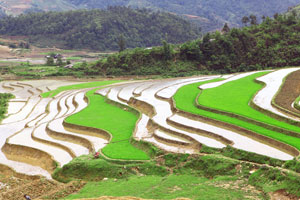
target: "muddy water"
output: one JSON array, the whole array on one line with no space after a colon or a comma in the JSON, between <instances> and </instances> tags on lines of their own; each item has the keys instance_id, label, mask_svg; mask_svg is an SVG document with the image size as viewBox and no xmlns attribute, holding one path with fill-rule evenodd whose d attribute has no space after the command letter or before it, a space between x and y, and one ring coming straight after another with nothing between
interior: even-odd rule
<instances>
[{"instance_id":1,"label":"muddy water","mask_svg":"<svg viewBox=\"0 0 300 200\"><path fill-rule=\"evenodd\" d=\"M264 82L266 85L263 89L259 91L253 100L254 103L260 107L264 109L272 112L276 114L296 121L300 121L300 118L292 116L286 115L279 110L273 107L271 103L272 103L272 100L276 94L279 90L283 82L283 79L289 74L300 69L300 68L286 68L288 69L283 69L273 72L261 77L257 78L257 80Z\"/></svg>"},{"instance_id":2,"label":"muddy water","mask_svg":"<svg viewBox=\"0 0 300 200\"><path fill-rule=\"evenodd\" d=\"M157 96L168 99L172 97L176 92L179 88L185 85L195 83L201 81L210 80L215 78L219 78L221 76L214 76L212 77L200 79L198 78L193 79L189 79L189 80L184 82L172 85L162 89L163 90L159 90L156 94Z\"/></svg>"},{"instance_id":3,"label":"muddy water","mask_svg":"<svg viewBox=\"0 0 300 200\"><path fill-rule=\"evenodd\" d=\"M282 160L290 160L294 157L290 155L275 148L269 146L257 141L229 130L221 128L198 121L193 120L185 118L176 114L169 119L171 120L186 125L211 132L224 137L234 142L233 147L247 151L252 152L259 154L264 155Z\"/></svg>"},{"instance_id":4,"label":"muddy water","mask_svg":"<svg viewBox=\"0 0 300 200\"><path fill-rule=\"evenodd\" d=\"M214 88L222 85L228 82L240 79L253 74L258 73L258 71L254 71L256 72L250 72L234 75L236 76L229 76L229 78L222 81L215 82L202 85L198 88L202 89L205 89Z\"/></svg>"},{"instance_id":5,"label":"muddy water","mask_svg":"<svg viewBox=\"0 0 300 200\"><path fill-rule=\"evenodd\" d=\"M108 98L114 101L124 105L128 105L127 104L120 100L119 101L118 94L122 89L124 87L122 84L121 86L117 86L110 89L109 93L107 95Z\"/></svg>"},{"instance_id":6,"label":"muddy water","mask_svg":"<svg viewBox=\"0 0 300 200\"><path fill-rule=\"evenodd\" d=\"M136 88L134 89L133 94L133 95L138 96L140 96L143 91L152 86L155 82L154 81L151 81L147 82L143 84L142 84Z\"/></svg>"},{"instance_id":7,"label":"muddy water","mask_svg":"<svg viewBox=\"0 0 300 200\"><path fill-rule=\"evenodd\" d=\"M8 103L8 107L7 114L5 115L10 115L18 113L25 105L25 102L10 102Z\"/></svg>"},{"instance_id":8,"label":"muddy water","mask_svg":"<svg viewBox=\"0 0 300 200\"><path fill-rule=\"evenodd\" d=\"M86 148L80 145L69 142L64 141L55 139L49 136L47 132L46 133L46 128L47 124L45 123L40 125L33 131L33 135L37 138L48 141L65 146L65 148L69 148L76 156L77 157L82 155L89 154L89 150Z\"/></svg>"},{"instance_id":9,"label":"muddy water","mask_svg":"<svg viewBox=\"0 0 300 200\"><path fill-rule=\"evenodd\" d=\"M195 134L180 130L168 125L166 121L167 118L173 115L170 104L167 102L156 98L155 95L158 91L164 88L169 87L176 84L190 83L192 81L197 81L195 80L197 79L194 78L190 79L178 79L166 81L161 81L154 84L148 88L143 91L140 97L137 97L137 99L144 101L152 105L155 109L157 114L153 117L153 120L158 124L173 131L175 131L185 135L187 135L204 144L208 146L220 148L225 147L225 145L213 139L205 137ZM207 80L207 78L198 78L198 81L202 81Z\"/></svg>"},{"instance_id":10,"label":"muddy water","mask_svg":"<svg viewBox=\"0 0 300 200\"><path fill-rule=\"evenodd\" d=\"M134 90L138 87L139 87L145 83L130 83L132 84L128 84L123 87L122 88L119 93L118 95L119 99L121 99L126 102L128 102L133 95Z\"/></svg>"},{"instance_id":11,"label":"muddy water","mask_svg":"<svg viewBox=\"0 0 300 200\"><path fill-rule=\"evenodd\" d=\"M12 144L23 146L26 146L32 148L38 149L48 153L49 154L62 166L66 164L72 160L72 158L70 154L63 150L52 146L37 142L36 142L32 139L31 135L34 129L32 128L26 128L14 136L10 138L7 142L7 143Z\"/></svg>"},{"instance_id":12,"label":"muddy water","mask_svg":"<svg viewBox=\"0 0 300 200\"><path fill-rule=\"evenodd\" d=\"M63 98L64 104L69 105L66 109L63 107L61 115L74 113L73 112L82 110L87 104L84 100L84 93L75 92L71 98L70 92L64 92L58 96L62 97L54 99L47 98L42 100L39 96L41 91L37 88L33 88L29 85L35 85L46 88L44 81L30 81L30 83L25 81L21 83L15 82L5 82L0 85L1 92L11 92L18 98L11 100L9 110L10 116L4 120L2 125L0 125L0 145L1 149L9 136L8 143L39 149L50 154L62 165L68 163L72 158L70 154L64 150L56 147L34 141L31 136L36 125L41 124L34 132L35 136L37 136L41 139L67 146L74 152L76 156L89 153L88 149L80 145L56 140L48 136L45 130L46 123L54 119L59 112L58 109L58 104ZM38 167L33 166L20 162L11 161L6 158L2 151L0 153L0 163L11 167L20 173L32 175L42 175L51 179L51 175L46 171ZM56 86L63 85L61 82L52 81L52 84ZM73 98L78 104L77 109L73 103ZM46 114L46 108L48 104L50 113ZM2 87L2 85L10 87ZM91 141L95 138L91 137Z\"/></svg>"},{"instance_id":13,"label":"muddy water","mask_svg":"<svg viewBox=\"0 0 300 200\"><path fill-rule=\"evenodd\" d=\"M76 133L65 130L62 123L63 123L64 118L59 118L61 119L57 119L50 122L48 126L49 129L55 131L55 132L59 132L66 135L67 138L69 134L70 135L73 135L79 137L84 138L90 141L94 147L94 148L97 152L98 150L103 148L107 143L108 141L102 138L93 136L86 135L84 134Z\"/></svg>"},{"instance_id":14,"label":"muddy water","mask_svg":"<svg viewBox=\"0 0 300 200\"><path fill-rule=\"evenodd\" d=\"M151 136L148 131L146 127L149 120L149 117L147 115L143 114L142 115L142 116L140 120L137 124L135 135L135 137L139 140L143 139L141 138L149 137Z\"/></svg>"}]
</instances>

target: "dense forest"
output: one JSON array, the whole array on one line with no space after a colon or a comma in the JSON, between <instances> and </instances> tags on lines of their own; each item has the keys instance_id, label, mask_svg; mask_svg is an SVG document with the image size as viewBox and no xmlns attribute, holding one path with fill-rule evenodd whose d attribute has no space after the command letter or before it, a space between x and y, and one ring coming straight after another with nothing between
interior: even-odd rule
<instances>
[{"instance_id":1,"label":"dense forest","mask_svg":"<svg viewBox=\"0 0 300 200\"><path fill-rule=\"evenodd\" d=\"M103 75L152 75L154 74L176 76L183 76L202 73L229 73L264 69L271 68L278 68L288 66L300 66L300 20L297 19L293 13L289 15L275 15L274 19L266 17L260 25L246 23L244 28L240 29L234 28L232 29L224 28L223 32L208 33L203 38L185 43L181 45L171 45L164 41L162 46L151 49L144 49L138 48L131 50L127 50L117 54L112 55L93 64L87 66L75 68L72 70L84 70L86 75L92 75L96 74Z\"/></svg>"},{"instance_id":2,"label":"dense forest","mask_svg":"<svg viewBox=\"0 0 300 200\"><path fill-rule=\"evenodd\" d=\"M61 11L81 9L98 9L96 8L105 9L111 6L123 6L135 8L145 8L160 11L170 12L182 16L200 26L204 32L211 31L222 28L223 24L227 23L232 27L239 27L242 25L240 20L243 16L256 15L260 20L262 16L272 16L276 13L281 13L287 11L288 8L295 5L300 4L300 0L219 0L108 0L53 0L49 1L41 0L10 0L8 1L0 1L0 6L4 9L7 14L16 15L23 13L47 11Z\"/></svg>"},{"instance_id":3,"label":"dense forest","mask_svg":"<svg viewBox=\"0 0 300 200\"><path fill-rule=\"evenodd\" d=\"M172 14L161 12L156 12L145 9L133 9L125 7L110 7L106 10L82 10L63 12L57 12L35 13L23 14L16 17L8 16L0 20L0 34L14 36L27 36L30 43L37 44L40 46L53 46L70 49L81 49L83 48L97 50L119 50L119 44L121 39L127 48L140 47L146 47L160 45L162 40L164 39L171 43L180 43L200 37L200 30L182 18Z\"/></svg>"},{"instance_id":4,"label":"dense forest","mask_svg":"<svg viewBox=\"0 0 300 200\"><path fill-rule=\"evenodd\" d=\"M71 3L80 7L91 8L105 8L108 6L113 6L118 5L142 8L150 8L156 10L161 10L174 13L185 16L201 26L203 31L209 31L219 29L226 23L233 27L241 26L242 24L240 19L246 15L248 16L252 14L257 16L260 20L262 16L272 16L276 13L281 13L287 11L288 7L296 5L300 3L300 0L224 0L141 0L109 0L111 1L103 0L66 0Z\"/></svg>"}]
</instances>

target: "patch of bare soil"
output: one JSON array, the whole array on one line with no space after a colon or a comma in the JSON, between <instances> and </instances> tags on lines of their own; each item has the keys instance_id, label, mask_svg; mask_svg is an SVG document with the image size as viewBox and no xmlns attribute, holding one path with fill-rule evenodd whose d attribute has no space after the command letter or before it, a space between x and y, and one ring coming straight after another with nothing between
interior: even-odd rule
<instances>
[{"instance_id":1,"label":"patch of bare soil","mask_svg":"<svg viewBox=\"0 0 300 200\"><path fill-rule=\"evenodd\" d=\"M104 197L94 198L90 198L85 200L146 200L146 199L139 198L135 197L114 197L102 196ZM175 198L177 199L173 199L176 200L191 200L187 198ZM147 200L151 200L152 199L147 199Z\"/></svg>"},{"instance_id":2,"label":"patch of bare soil","mask_svg":"<svg viewBox=\"0 0 300 200\"><path fill-rule=\"evenodd\" d=\"M296 98L300 95L300 70L296 71L287 76L285 83L284 83L274 100L275 100L275 104L276 104L281 107L295 113L300 114L300 111L292 107L292 104Z\"/></svg>"},{"instance_id":3,"label":"patch of bare soil","mask_svg":"<svg viewBox=\"0 0 300 200\"><path fill-rule=\"evenodd\" d=\"M220 181L209 183L209 185L213 185L211 186L222 188L228 190L235 190L242 191L248 194L250 195L245 197L249 198L247 199L259 200L258 195L262 193L262 192L258 190L253 186L249 185L245 180L237 180L235 181Z\"/></svg>"},{"instance_id":4,"label":"patch of bare soil","mask_svg":"<svg viewBox=\"0 0 300 200\"><path fill-rule=\"evenodd\" d=\"M270 198L272 200L300 200L300 198L297 197L289 194L284 190L278 190L278 191L270 193L269 192Z\"/></svg>"},{"instance_id":5,"label":"patch of bare soil","mask_svg":"<svg viewBox=\"0 0 300 200\"><path fill-rule=\"evenodd\" d=\"M85 184L85 182L77 181L66 184L61 183L43 178L35 180L31 180L16 178L11 176L4 177L6 176L0 176L0 199L11 200L18 200L24 199L25 194L29 195L33 199L48 199L53 200L62 198L74 193L78 192Z\"/></svg>"}]
</instances>

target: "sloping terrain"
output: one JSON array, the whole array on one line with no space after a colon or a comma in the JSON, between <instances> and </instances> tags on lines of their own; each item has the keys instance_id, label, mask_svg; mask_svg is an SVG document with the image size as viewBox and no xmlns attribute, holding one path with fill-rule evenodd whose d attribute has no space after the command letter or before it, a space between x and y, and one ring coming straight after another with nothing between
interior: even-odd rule
<instances>
[{"instance_id":1,"label":"sloping terrain","mask_svg":"<svg viewBox=\"0 0 300 200\"><path fill-rule=\"evenodd\" d=\"M1 10L3 10L6 14L11 15L18 15L26 12L30 12L51 11L62 11L67 10L74 9L77 7L63 0L48 1L40 0L12 0L6 1L2 0L0 3Z\"/></svg>"}]
</instances>

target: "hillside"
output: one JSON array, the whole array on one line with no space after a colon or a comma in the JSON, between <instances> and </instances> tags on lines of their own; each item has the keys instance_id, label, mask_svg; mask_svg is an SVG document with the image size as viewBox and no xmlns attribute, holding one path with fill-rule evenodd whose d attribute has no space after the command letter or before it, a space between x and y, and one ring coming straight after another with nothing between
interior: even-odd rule
<instances>
[{"instance_id":1,"label":"hillside","mask_svg":"<svg viewBox=\"0 0 300 200\"><path fill-rule=\"evenodd\" d=\"M98 50L119 50L118 42L120 41L122 34L127 47L144 47L161 45L161 41L165 38L168 42L175 43L180 43L197 38L201 35L198 28L194 27L187 21L175 15L161 12L154 12L144 9L134 9L122 7L112 7L107 10L85 10L62 12L32 13L15 17L8 17L0 20L0 34L14 36L26 36L31 43L43 46L53 46L71 49L80 49L84 48Z\"/></svg>"},{"instance_id":2,"label":"hillside","mask_svg":"<svg viewBox=\"0 0 300 200\"><path fill-rule=\"evenodd\" d=\"M202 31L210 31L222 28L225 23L229 23L230 27L237 27L242 25L241 20L243 16L248 16L252 14L256 15L259 20L263 16L272 16L276 13L286 12L289 7L294 6L300 3L300 0L255 0L251 1L243 0L220 0L216 1L198 0L159 0L161 1L153 0L113 0L109 1L105 0L57 0L53 1L35 0L14 0L12 1L0 1L0 7L4 9L7 14L17 15L21 13L43 11L60 11L85 8L90 9L100 8L104 9L110 6L129 6L135 8L147 8L174 13L183 16L202 27Z\"/></svg>"},{"instance_id":3,"label":"hillside","mask_svg":"<svg viewBox=\"0 0 300 200\"><path fill-rule=\"evenodd\" d=\"M248 26L241 29L234 28L225 33L216 32L206 34L202 40L191 41L175 47L165 43L163 47L156 47L152 49L144 49L138 48L133 50L129 50L116 54L110 56L106 59L101 60L95 64L91 64L89 68L82 68L88 75L92 68L93 74L106 75L151 75L155 74L177 76L188 76L193 74L206 73L229 73L258 70L272 68L280 68L288 66L300 66L299 54L300 54L299 44L300 33L299 35L300 25L299 20L292 15L288 17L280 14L276 19L266 18L264 22L259 25Z\"/></svg>"},{"instance_id":4,"label":"hillside","mask_svg":"<svg viewBox=\"0 0 300 200\"><path fill-rule=\"evenodd\" d=\"M38 11L62 11L67 10L74 9L77 7L63 0L53 0L49 1L41 0L11 0L7 1L1 0L0 2L0 6L6 14L11 15L17 15L22 13Z\"/></svg>"},{"instance_id":5,"label":"hillside","mask_svg":"<svg viewBox=\"0 0 300 200\"><path fill-rule=\"evenodd\" d=\"M243 16L248 16L252 14L256 15L259 20L263 16L272 16L276 13L281 13L286 11L288 7L296 5L300 3L300 0L255 0L251 1L245 0L219 0L215 1L199 0L159 0L161 1L153 0L114 0L110 1L102 0L67 0L72 4L87 8L104 8L108 6L113 6L117 5L148 8L157 10L161 10L179 14L185 16L201 26L204 31L209 31L222 28L222 27L226 21L232 27L241 26L241 20Z\"/></svg>"}]
</instances>

